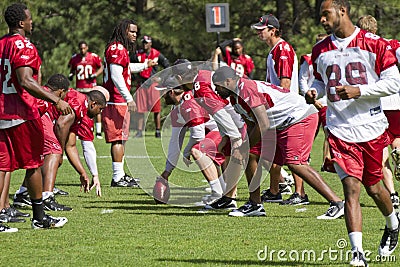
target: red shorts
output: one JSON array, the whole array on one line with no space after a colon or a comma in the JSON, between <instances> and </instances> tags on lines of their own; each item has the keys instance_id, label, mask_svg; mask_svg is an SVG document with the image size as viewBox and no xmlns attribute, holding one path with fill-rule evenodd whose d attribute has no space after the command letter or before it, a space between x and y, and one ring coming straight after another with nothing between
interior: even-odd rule
<instances>
[{"instance_id":1,"label":"red shorts","mask_svg":"<svg viewBox=\"0 0 400 267\"><path fill-rule=\"evenodd\" d=\"M130 117L130 113L126 104L122 105L108 104L102 112L102 124L104 129L105 139L108 144L115 141L124 141L128 140L129 134Z\"/></svg>"},{"instance_id":2,"label":"red shorts","mask_svg":"<svg viewBox=\"0 0 400 267\"><path fill-rule=\"evenodd\" d=\"M28 121L13 127L5 129L0 129L0 171L13 171L19 169L34 169L40 167L43 163L43 151L44 141L43 126L40 118Z\"/></svg>"},{"instance_id":3,"label":"red shorts","mask_svg":"<svg viewBox=\"0 0 400 267\"><path fill-rule=\"evenodd\" d=\"M136 93L135 92L136 98L137 112L139 113L143 113L151 111L152 112L157 113L161 111L160 92L155 89L156 84L158 83L153 83L149 88L145 88L141 87L137 88Z\"/></svg>"},{"instance_id":4,"label":"red shorts","mask_svg":"<svg viewBox=\"0 0 400 267\"><path fill-rule=\"evenodd\" d=\"M220 131L210 131L210 132L206 134L205 139L204 139L192 147L196 149L207 155L210 158L218 165L220 166L224 162L225 158L223 154L217 151L218 145L221 141L222 138L219 132Z\"/></svg>"},{"instance_id":5,"label":"red shorts","mask_svg":"<svg viewBox=\"0 0 400 267\"><path fill-rule=\"evenodd\" d=\"M41 118L42 124L43 124L44 136L44 142L43 155L45 156L51 154L63 154L63 152L60 144L54 132L54 126L53 122L46 112Z\"/></svg>"},{"instance_id":6,"label":"red shorts","mask_svg":"<svg viewBox=\"0 0 400 267\"><path fill-rule=\"evenodd\" d=\"M387 146L388 138L389 138L386 132L375 139L367 142L355 143L346 142L338 138L331 134L328 135L328 140L333 161L338 164L343 171L349 176L355 177L361 181L364 186L371 186L376 184L383 178L382 167L383 149Z\"/></svg>"},{"instance_id":7,"label":"red shorts","mask_svg":"<svg viewBox=\"0 0 400 267\"><path fill-rule=\"evenodd\" d=\"M283 130L277 130L275 134L271 131L269 135L263 137L261 148L261 142L254 146L250 152L257 155L261 154L262 158L282 166L287 164L308 165L309 156L312 148L315 133L318 123L318 116L317 113L310 115L301 121L294 124Z\"/></svg>"},{"instance_id":8,"label":"red shorts","mask_svg":"<svg viewBox=\"0 0 400 267\"><path fill-rule=\"evenodd\" d=\"M400 138L400 110L385 110L384 113L388 121L389 125L389 126L387 130L389 136L390 142L390 144L393 143L394 139L399 138Z\"/></svg>"},{"instance_id":9,"label":"red shorts","mask_svg":"<svg viewBox=\"0 0 400 267\"><path fill-rule=\"evenodd\" d=\"M93 141L94 139L94 133L93 135L94 127L94 120L90 118L85 114L76 132L74 131L77 136L78 136L80 140L87 141Z\"/></svg>"}]
</instances>

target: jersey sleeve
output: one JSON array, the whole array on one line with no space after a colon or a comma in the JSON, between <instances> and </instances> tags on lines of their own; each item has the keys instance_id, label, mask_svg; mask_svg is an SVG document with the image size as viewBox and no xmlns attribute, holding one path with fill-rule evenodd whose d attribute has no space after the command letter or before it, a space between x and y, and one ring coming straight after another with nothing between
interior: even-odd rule
<instances>
[{"instance_id":1,"label":"jersey sleeve","mask_svg":"<svg viewBox=\"0 0 400 267\"><path fill-rule=\"evenodd\" d=\"M106 59L109 65L114 64L120 65L124 67L128 65L129 63L129 56L127 50L122 46L124 45L117 43L113 43L115 44L112 44L107 48Z\"/></svg>"},{"instance_id":2,"label":"jersey sleeve","mask_svg":"<svg viewBox=\"0 0 400 267\"><path fill-rule=\"evenodd\" d=\"M245 81L239 95L242 99L250 108L254 108L262 105L266 105L267 104L267 100L265 98L264 94L258 91L257 85L254 81L248 80L248 82Z\"/></svg>"},{"instance_id":3,"label":"jersey sleeve","mask_svg":"<svg viewBox=\"0 0 400 267\"><path fill-rule=\"evenodd\" d=\"M294 60L295 55L293 50L288 43L282 43L277 45L275 59L275 66L274 66L277 76L279 79L284 78L292 78L292 76Z\"/></svg>"},{"instance_id":4,"label":"jersey sleeve","mask_svg":"<svg viewBox=\"0 0 400 267\"><path fill-rule=\"evenodd\" d=\"M27 39L23 40L21 39L17 39L14 43L15 49L15 55L13 63L12 61L13 67L13 69L16 69L20 67L26 66L30 67L35 70L35 74L39 71L41 60L38 54L36 47Z\"/></svg>"}]
</instances>

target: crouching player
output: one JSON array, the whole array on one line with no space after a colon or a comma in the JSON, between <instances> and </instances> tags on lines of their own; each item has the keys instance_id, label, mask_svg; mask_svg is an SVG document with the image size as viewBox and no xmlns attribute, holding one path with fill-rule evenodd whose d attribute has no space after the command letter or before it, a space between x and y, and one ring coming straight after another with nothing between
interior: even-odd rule
<instances>
[{"instance_id":1,"label":"crouching player","mask_svg":"<svg viewBox=\"0 0 400 267\"><path fill-rule=\"evenodd\" d=\"M220 175L220 167L224 160L224 156L217 151L217 146L222 139L215 121L211 119L207 112L197 103L191 91L185 91L172 76L164 82L164 88L157 87L158 90L162 90L163 97L167 105L174 105L170 114L172 127L172 133L168 149L168 153L165 170L157 179L164 179L167 181L177 163L186 131L189 130L190 134L190 138L183 152L183 159L186 165L191 165L191 156L193 158L211 187L211 195L203 200L205 205L223 196L223 187L218 179Z\"/></svg>"}]
</instances>

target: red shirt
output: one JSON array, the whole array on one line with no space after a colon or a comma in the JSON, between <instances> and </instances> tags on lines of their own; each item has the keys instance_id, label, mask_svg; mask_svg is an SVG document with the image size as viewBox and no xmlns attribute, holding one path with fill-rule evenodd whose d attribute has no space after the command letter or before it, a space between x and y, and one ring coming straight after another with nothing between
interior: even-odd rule
<instances>
[{"instance_id":1,"label":"red shirt","mask_svg":"<svg viewBox=\"0 0 400 267\"><path fill-rule=\"evenodd\" d=\"M129 54L128 50L119 42L114 42L106 48L105 55L105 66L103 78L104 82L103 87L107 89L110 94L110 98L109 102L118 103L126 103L126 100L122 96L114 84L111 78L110 65L115 64L119 65L123 67L123 72L122 74L127 88L130 92L131 86L131 73L129 65L130 61Z\"/></svg>"},{"instance_id":2,"label":"red shirt","mask_svg":"<svg viewBox=\"0 0 400 267\"><path fill-rule=\"evenodd\" d=\"M0 63L0 82L2 85L0 88L0 120L8 120L17 119L30 120L39 118L39 114L37 106L37 100L20 85L16 73L16 69L20 67L30 67L33 71L33 78L37 80L41 62L37 49L28 39L19 34L15 34L13 35L5 35L0 40L0 52L1 56Z\"/></svg>"},{"instance_id":3,"label":"red shirt","mask_svg":"<svg viewBox=\"0 0 400 267\"><path fill-rule=\"evenodd\" d=\"M146 59L150 59L156 61L156 62L158 61L158 57L160 54L161 53L157 50L151 47L150 52L147 56L147 53L144 51L140 53L139 51L137 54L137 56L140 63L144 63ZM150 77L153 69L153 67L150 67L140 72L139 74L142 78L147 79Z\"/></svg>"},{"instance_id":4,"label":"red shirt","mask_svg":"<svg viewBox=\"0 0 400 267\"><path fill-rule=\"evenodd\" d=\"M101 59L96 53L87 52L85 58L80 54L73 55L69 62L68 67L75 71L76 77L76 88L91 88L96 86L96 78L90 79L89 78L91 74L95 74L97 70L101 67Z\"/></svg>"},{"instance_id":5,"label":"red shirt","mask_svg":"<svg viewBox=\"0 0 400 267\"><path fill-rule=\"evenodd\" d=\"M214 90L215 90L211 80L212 78L212 72L208 70L199 70L198 74L193 82L194 96L199 104L208 112L212 115L225 107L229 102L229 101L220 97Z\"/></svg>"},{"instance_id":6,"label":"red shirt","mask_svg":"<svg viewBox=\"0 0 400 267\"><path fill-rule=\"evenodd\" d=\"M70 131L75 133L78 134L78 131L80 127L80 125L84 117L87 113L88 107L88 103L86 95L75 90L71 88L70 88L64 100L69 104L74 111L75 115L75 119L70 129Z\"/></svg>"},{"instance_id":7,"label":"red shirt","mask_svg":"<svg viewBox=\"0 0 400 267\"><path fill-rule=\"evenodd\" d=\"M236 71L236 72L240 77L247 76L252 72L254 68L254 64L252 59L249 55L243 54L235 58L233 58L228 49L225 53L226 54L225 59L226 62L228 66L229 66Z\"/></svg>"}]
</instances>

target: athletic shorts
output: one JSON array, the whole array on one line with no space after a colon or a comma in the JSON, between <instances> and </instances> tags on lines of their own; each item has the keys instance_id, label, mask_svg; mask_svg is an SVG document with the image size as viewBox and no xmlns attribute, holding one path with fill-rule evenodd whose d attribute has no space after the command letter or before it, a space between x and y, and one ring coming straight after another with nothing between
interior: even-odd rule
<instances>
[{"instance_id":1,"label":"athletic shorts","mask_svg":"<svg viewBox=\"0 0 400 267\"><path fill-rule=\"evenodd\" d=\"M141 87L137 88L136 93L135 92L136 98L137 112L139 113L152 112L157 113L161 111L160 92L158 91L154 88L156 84L154 82L149 88L145 88Z\"/></svg>"},{"instance_id":2,"label":"athletic shorts","mask_svg":"<svg viewBox=\"0 0 400 267\"><path fill-rule=\"evenodd\" d=\"M94 139L94 133L93 135L94 127L94 120L90 118L85 114L76 132L74 131L77 136L78 136L80 140L87 141L93 141Z\"/></svg>"},{"instance_id":3,"label":"athletic shorts","mask_svg":"<svg viewBox=\"0 0 400 267\"><path fill-rule=\"evenodd\" d=\"M350 176L354 177L360 180L364 186L371 186L376 184L383 178L382 167L383 149L387 146L389 137L386 131L385 133L375 139L367 142L355 143L346 142L334 136L333 134L329 133L328 138L332 159L335 163L335 168L341 179Z\"/></svg>"},{"instance_id":4,"label":"athletic shorts","mask_svg":"<svg viewBox=\"0 0 400 267\"><path fill-rule=\"evenodd\" d=\"M128 140L129 134L130 116L130 112L128 111L128 107L126 103L121 103L120 105L112 104L108 104L102 112L102 124L104 129L105 139L107 143L118 141L124 141Z\"/></svg>"},{"instance_id":5,"label":"athletic shorts","mask_svg":"<svg viewBox=\"0 0 400 267\"><path fill-rule=\"evenodd\" d=\"M44 142L43 155L45 156L51 154L63 154L63 152L60 144L59 141L56 136L54 130L54 125L52 120L48 115L46 112L41 118L42 124L43 124L44 136Z\"/></svg>"},{"instance_id":6,"label":"athletic shorts","mask_svg":"<svg viewBox=\"0 0 400 267\"><path fill-rule=\"evenodd\" d=\"M0 171L13 171L19 169L34 169L40 167L43 163L43 156L44 136L41 118L36 118L38 119L28 121L13 127L5 129L0 129Z\"/></svg>"},{"instance_id":7,"label":"athletic shorts","mask_svg":"<svg viewBox=\"0 0 400 267\"><path fill-rule=\"evenodd\" d=\"M399 138L400 138L400 110L385 110L384 113L388 121L389 125L388 129L387 130L389 137L390 144L393 143L394 139Z\"/></svg>"},{"instance_id":8,"label":"athletic shorts","mask_svg":"<svg viewBox=\"0 0 400 267\"><path fill-rule=\"evenodd\" d=\"M310 115L301 121L294 124L282 130L276 130L276 132L271 131L270 133L263 137L262 141L255 145L250 152L257 155L261 155L263 159L274 163L281 166L289 164L304 165L308 165L308 162L314 139L314 135L318 124L318 114L316 113Z\"/></svg>"},{"instance_id":9,"label":"athletic shorts","mask_svg":"<svg viewBox=\"0 0 400 267\"><path fill-rule=\"evenodd\" d=\"M220 131L210 131L210 132L206 134L205 139L204 139L192 147L200 151L205 154L214 161L214 163L220 166L224 162L225 158L224 155L217 150L218 146L218 145L221 141L222 138L219 132Z\"/></svg>"}]
</instances>

